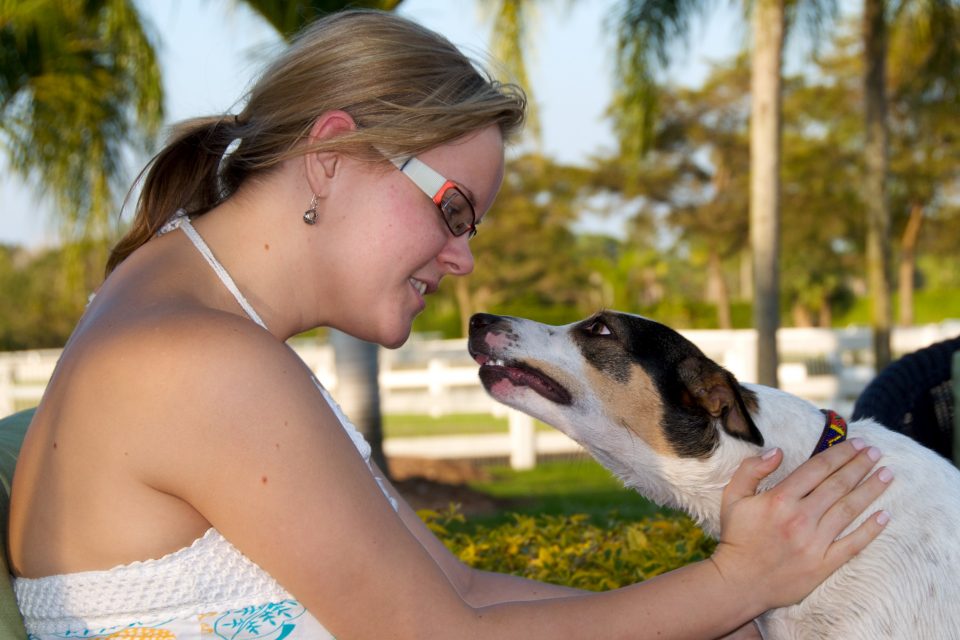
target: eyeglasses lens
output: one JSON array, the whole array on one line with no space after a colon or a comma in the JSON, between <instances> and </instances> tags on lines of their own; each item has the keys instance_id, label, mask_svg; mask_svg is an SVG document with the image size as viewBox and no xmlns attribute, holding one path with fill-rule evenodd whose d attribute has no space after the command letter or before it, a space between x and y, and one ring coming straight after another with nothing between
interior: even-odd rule
<instances>
[{"instance_id":1,"label":"eyeglasses lens","mask_svg":"<svg viewBox=\"0 0 960 640\"><path fill-rule=\"evenodd\" d=\"M463 193L453 186L444 192L439 205L445 221L451 232L455 236L459 236L471 231L471 238L475 231L475 213L472 206Z\"/></svg>"}]
</instances>

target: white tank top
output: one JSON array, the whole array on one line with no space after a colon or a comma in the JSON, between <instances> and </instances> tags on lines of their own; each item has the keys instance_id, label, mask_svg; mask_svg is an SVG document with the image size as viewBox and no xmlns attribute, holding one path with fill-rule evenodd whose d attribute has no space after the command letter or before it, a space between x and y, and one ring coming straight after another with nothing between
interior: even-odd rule
<instances>
[{"instance_id":1,"label":"white tank top","mask_svg":"<svg viewBox=\"0 0 960 640\"><path fill-rule=\"evenodd\" d=\"M321 640L334 638L305 608L264 570L247 558L213 527L191 545L157 559L139 561L105 570L56 575L35 579L15 578L14 589L30 640L60 640L64 638L126 638L184 640L214 638L288 640ZM266 326L181 210L158 232L158 236L180 227L194 244L249 317L266 330ZM370 466L370 446L317 379L312 376L315 384L366 462ZM398 509L396 501L388 495L380 477L375 477L394 509Z\"/></svg>"}]
</instances>

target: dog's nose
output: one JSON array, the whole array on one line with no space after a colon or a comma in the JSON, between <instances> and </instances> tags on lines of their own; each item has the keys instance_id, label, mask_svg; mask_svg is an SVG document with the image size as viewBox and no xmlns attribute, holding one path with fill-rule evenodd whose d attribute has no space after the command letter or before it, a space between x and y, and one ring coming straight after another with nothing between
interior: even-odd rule
<instances>
[{"instance_id":1,"label":"dog's nose","mask_svg":"<svg viewBox=\"0 0 960 640\"><path fill-rule=\"evenodd\" d=\"M495 323L500 319L499 316L485 313L477 313L470 318L469 325L470 332L481 330Z\"/></svg>"}]
</instances>

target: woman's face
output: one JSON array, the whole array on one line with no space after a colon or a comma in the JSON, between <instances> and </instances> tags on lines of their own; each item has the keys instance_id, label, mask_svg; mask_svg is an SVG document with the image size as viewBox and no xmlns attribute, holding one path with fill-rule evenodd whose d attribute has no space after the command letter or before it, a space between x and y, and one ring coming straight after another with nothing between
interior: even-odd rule
<instances>
[{"instance_id":1,"label":"woman's face","mask_svg":"<svg viewBox=\"0 0 960 640\"><path fill-rule=\"evenodd\" d=\"M350 208L334 210L343 231L336 248L339 258L331 276L339 279L334 310L330 310L329 325L361 338L390 347L400 346L408 338L413 320L425 307L426 297L434 292L445 275L465 275L473 271L474 261L469 245L469 233L455 238L446 225L436 204L406 175L396 168L386 169L348 162L347 180L339 186L350 191ZM471 200L478 222L490 207L503 178L504 164L503 140L498 128L490 126L451 143L434 148L417 156L419 160L456 185Z\"/></svg>"}]
</instances>

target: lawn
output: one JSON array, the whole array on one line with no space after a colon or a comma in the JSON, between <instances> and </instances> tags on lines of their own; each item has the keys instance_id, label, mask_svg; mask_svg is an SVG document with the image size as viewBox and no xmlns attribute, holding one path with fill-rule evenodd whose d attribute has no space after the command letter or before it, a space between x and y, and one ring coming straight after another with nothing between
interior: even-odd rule
<instances>
[{"instance_id":1,"label":"lawn","mask_svg":"<svg viewBox=\"0 0 960 640\"><path fill-rule=\"evenodd\" d=\"M598 525L612 514L631 520L644 518L664 511L656 505L642 497L635 491L627 489L603 467L591 459L584 458L570 461L555 461L539 463L534 469L518 471L506 466L490 467L490 480L469 482L472 488L497 498L517 500L517 507L507 510L514 513L561 515L588 514ZM475 518L486 523L510 518L505 513L491 518Z\"/></svg>"},{"instance_id":2,"label":"lawn","mask_svg":"<svg viewBox=\"0 0 960 640\"><path fill-rule=\"evenodd\" d=\"M485 467L489 480L468 482L471 488L497 498L510 500L513 504L506 512L492 516L471 516L470 520L485 524L492 524L510 519L509 513L560 515L588 514L595 523L600 524L612 514L631 520L644 518L664 511L632 490L627 489L603 467L587 456L570 460L541 462L534 469L519 471L504 465ZM433 418L428 416L388 414L383 416L384 438L493 433L507 433L509 421L486 414L458 414ZM549 426L536 421L537 430L552 430Z\"/></svg>"},{"instance_id":3,"label":"lawn","mask_svg":"<svg viewBox=\"0 0 960 640\"><path fill-rule=\"evenodd\" d=\"M508 421L506 417L498 417L488 414L454 414L436 417L425 415L393 414L385 414L382 418L384 437L415 437L445 435L465 435L489 433L508 433ZM535 425L538 430L551 430L548 425L535 421Z\"/></svg>"}]
</instances>

